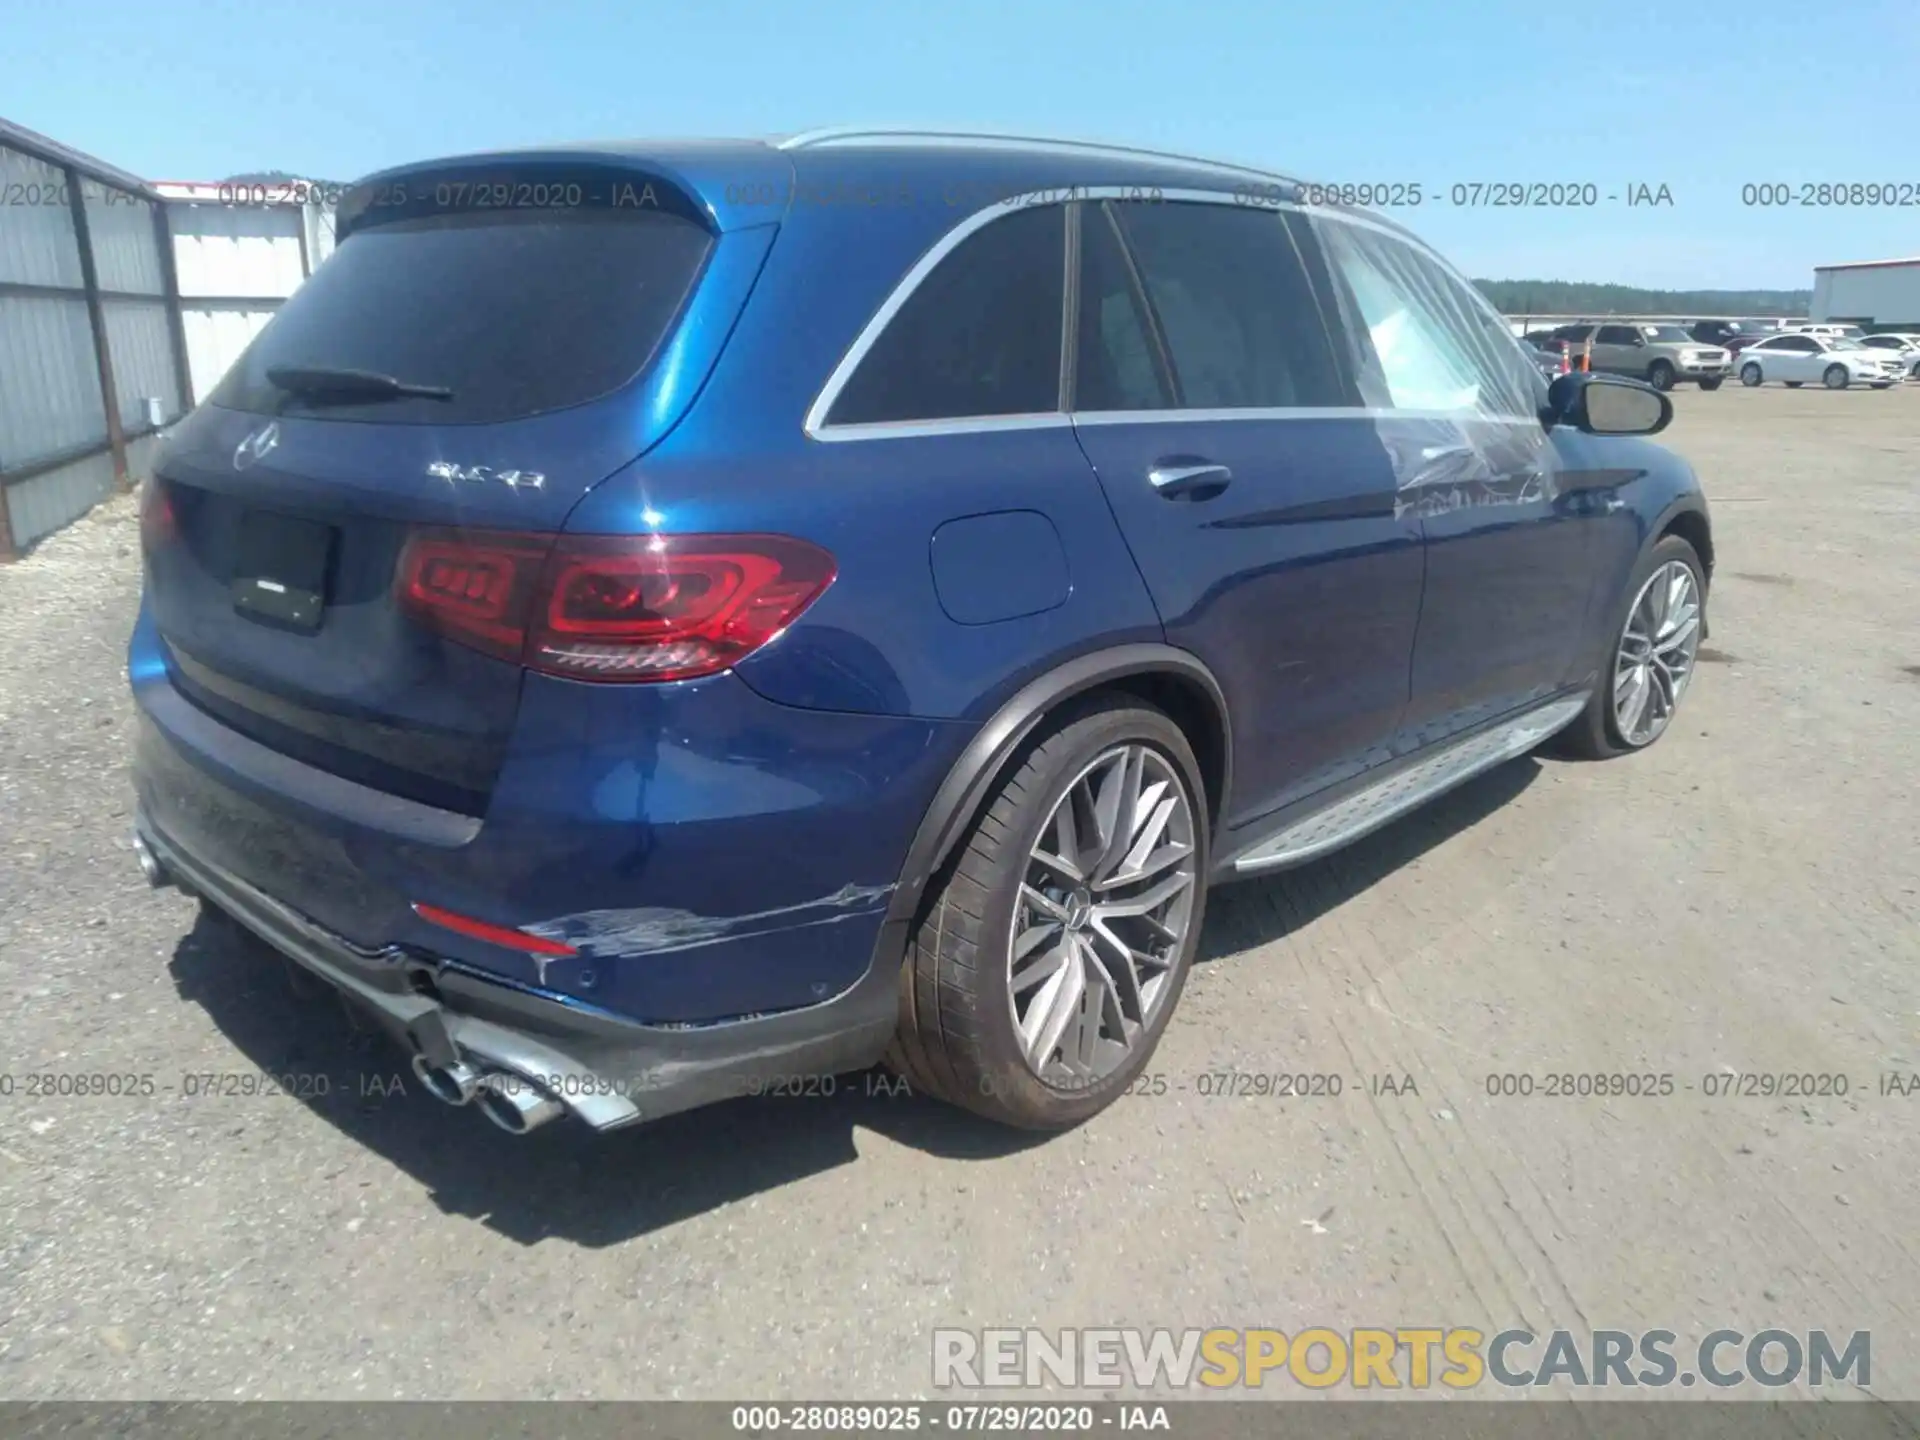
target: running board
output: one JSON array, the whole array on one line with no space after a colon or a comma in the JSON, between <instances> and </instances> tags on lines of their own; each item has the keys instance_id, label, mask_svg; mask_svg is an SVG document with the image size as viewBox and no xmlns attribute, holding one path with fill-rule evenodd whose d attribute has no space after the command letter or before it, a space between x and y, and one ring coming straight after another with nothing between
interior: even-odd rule
<instances>
[{"instance_id":1,"label":"running board","mask_svg":"<svg viewBox=\"0 0 1920 1440\"><path fill-rule=\"evenodd\" d=\"M1587 693L1547 703L1518 717L1450 745L1426 759L1392 773L1361 790L1295 822L1260 843L1233 862L1232 874L1245 875L1304 863L1350 843L1475 776L1531 750L1577 717L1588 703Z\"/></svg>"}]
</instances>

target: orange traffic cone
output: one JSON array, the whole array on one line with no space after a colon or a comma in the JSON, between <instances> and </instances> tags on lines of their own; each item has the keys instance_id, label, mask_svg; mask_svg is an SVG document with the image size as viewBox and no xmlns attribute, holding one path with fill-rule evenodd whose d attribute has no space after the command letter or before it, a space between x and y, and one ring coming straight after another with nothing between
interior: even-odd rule
<instances>
[{"instance_id":1,"label":"orange traffic cone","mask_svg":"<svg viewBox=\"0 0 1920 1440\"><path fill-rule=\"evenodd\" d=\"M1564 341L1559 342L1560 360L1558 373L1562 375L1568 374L1572 371L1569 342Z\"/></svg>"}]
</instances>

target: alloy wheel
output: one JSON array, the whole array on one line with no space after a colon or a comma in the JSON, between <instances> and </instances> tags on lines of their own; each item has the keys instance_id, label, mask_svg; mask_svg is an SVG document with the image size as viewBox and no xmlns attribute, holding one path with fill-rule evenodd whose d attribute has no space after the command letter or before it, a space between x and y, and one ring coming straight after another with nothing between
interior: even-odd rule
<instances>
[{"instance_id":1,"label":"alloy wheel","mask_svg":"<svg viewBox=\"0 0 1920 1440\"><path fill-rule=\"evenodd\" d=\"M1617 652L1613 691L1614 719L1621 741L1634 749L1650 744L1667 728L1692 677L1699 640L1702 609L1699 585L1693 569L1682 560L1671 560L1658 567L1641 588L1630 609Z\"/></svg>"},{"instance_id":2,"label":"alloy wheel","mask_svg":"<svg viewBox=\"0 0 1920 1440\"><path fill-rule=\"evenodd\" d=\"M1029 1067L1045 1084L1084 1089L1121 1069L1159 1017L1173 986L1194 910L1198 884L1193 805L1185 782L1172 762L1151 746L1135 742L1109 748L1081 770L1051 812L1030 852L1015 908L1008 955L1008 996L1019 1046Z\"/></svg>"}]
</instances>

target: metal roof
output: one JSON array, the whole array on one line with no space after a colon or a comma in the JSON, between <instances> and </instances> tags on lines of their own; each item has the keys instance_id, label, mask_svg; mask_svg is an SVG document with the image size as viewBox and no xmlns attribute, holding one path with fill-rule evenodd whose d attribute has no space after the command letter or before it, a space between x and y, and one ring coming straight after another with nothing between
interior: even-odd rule
<instances>
[{"instance_id":1,"label":"metal roof","mask_svg":"<svg viewBox=\"0 0 1920 1440\"><path fill-rule=\"evenodd\" d=\"M1815 272L1826 271L1904 267L1907 266L1920 266L1920 256L1907 258L1849 262L1814 266Z\"/></svg>"}]
</instances>

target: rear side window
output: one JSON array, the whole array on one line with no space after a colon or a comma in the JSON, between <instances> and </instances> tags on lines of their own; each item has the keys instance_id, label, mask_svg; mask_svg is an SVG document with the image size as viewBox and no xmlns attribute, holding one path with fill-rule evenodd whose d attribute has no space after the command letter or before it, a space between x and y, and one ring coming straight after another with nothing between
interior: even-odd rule
<instances>
[{"instance_id":1,"label":"rear side window","mask_svg":"<svg viewBox=\"0 0 1920 1440\"><path fill-rule=\"evenodd\" d=\"M1638 335L1632 326L1601 326L1596 337L1596 343L1620 345L1633 345Z\"/></svg>"},{"instance_id":2,"label":"rear side window","mask_svg":"<svg viewBox=\"0 0 1920 1440\"><path fill-rule=\"evenodd\" d=\"M1152 333L1143 300L1132 276L1110 212L1104 205L1084 205L1080 217L1079 324L1073 407L1081 412L1154 411L1172 405L1172 394L1158 340Z\"/></svg>"},{"instance_id":3,"label":"rear side window","mask_svg":"<svg viewBox=\"0 0 1920 1440\"><path fill-rule=\"evenodd\" d=\"M1114 205L1169 352L1181 406L1210 409L1339 406L1348 403L1341 372L1305 272L1278 212L1205 204L1131 202Z\"/></svg>"},{"instance_id":4,"label":"rear side window","mask_svg":"<svg viewBox=\"0 0 1920 1440\"><path fill-rule=\"evenodd\" d=\"M284 305L211 396L212 403L236 410L309 414L314 418L428 424L499 422L535 415L597 399L637 376L659 346L701 271L712 240L705 228L664 210L465 210L370 224L352 233ZM266 376L279 366L370 371L410 383L450 389L451 399L404 398L343 403L284 394Z\"/></svg>"},{"instance_id":5,"label":"rear side window","mask_svg":"<svg viewBox=\"0 0 1920 1440\"><path fill-rule=\"evenodd\" d=\"M826 423L836 425L1003 416L1051 412L1059 408L1065 265L1064 207L1049 205L1011 211L967 237L920 282L869 350L833 404Z\"/></svg>"}]
</instances>

